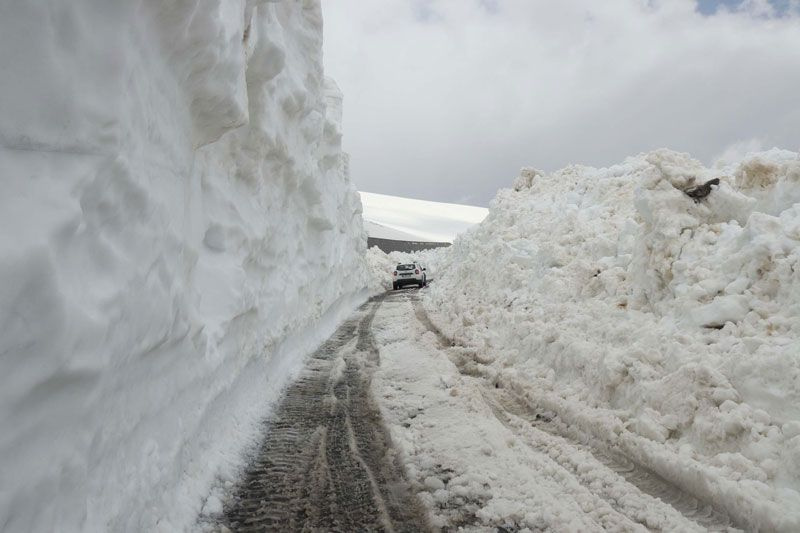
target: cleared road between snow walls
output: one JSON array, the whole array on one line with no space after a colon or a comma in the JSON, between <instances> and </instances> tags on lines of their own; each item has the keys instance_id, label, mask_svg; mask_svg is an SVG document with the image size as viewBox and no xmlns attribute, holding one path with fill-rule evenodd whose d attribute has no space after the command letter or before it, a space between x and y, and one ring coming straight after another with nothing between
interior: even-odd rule
<instances>
[{"instance_id":1,"label":"cleared road between snow walls","mask_svg":"<svg viewBox=\"0 0 800 533\"><path fill-rule=\"evenodd\" d=\"M648 469L618 449L610 448L570 424L557 412L530 403L525 396L476 371L476 358L467 348L445 337L431 322L419 299L428 289L387 292L372 299L353 315L316 352L264 426L264 433L247 469L236 483L214 489L197 529L211 531L344 531L528 531L727 531L737 525L724 511Z\"/></svg>"}]
</instances>

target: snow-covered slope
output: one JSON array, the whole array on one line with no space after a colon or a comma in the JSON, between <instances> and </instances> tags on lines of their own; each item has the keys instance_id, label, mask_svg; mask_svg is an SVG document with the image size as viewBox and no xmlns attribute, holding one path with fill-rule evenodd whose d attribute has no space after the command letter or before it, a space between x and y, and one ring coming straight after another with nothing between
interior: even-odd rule
<instances>
[{"instance_id":1,"label":"snow-covered slope","mask_svg":"<svg viewBox=\"0 0 800 533\"><path fill-rule=\"evenodd\" d=\"M340 144L341 93L324 79L321 64L322 25L319 2L222 1L132 2L99 0L45 1L4 3L0 10L0 177L0 426L0 529L7 531L172 531L191 528L210 486L235 468L271 401L302 358L357 302L367 281L360 200L348 178Z\"/></svg>"},{"instance_id":2,"label":"snow-covered slope","mask_svg":"<svg viewBox=\"0 0 800 533\"><path fill-rule=\"evenodd\" d=\"M384 228L391 229L416 236L416 240L435 242L452 242L456 236L484 219L488 212L487 208L391 196L373 193L360 192L364 213L364 220L376 224L367 227L368 231L386 232ZM392 238L370 232L369 237Z\"/></svg>"},{"instance_id":3,"label":"snow-covered slope","mask_svg":"<svg viewBox=\"0 0 800 533\"><path fill-rule=\"evenodd\" d=\"M438 280L432 287L425 303L443 330L465 346L465 355L476 369L582 430L704 499L720 505L748 529L797 531L800 527L800 204L800 155L777 150L754 155L728 168L708 169L686 155L663 150L630 158L620 165L604 169L573 166L549 175L526 168L511 189L499 191L486 220L440 253ZM722 182L705 198L696 202L683 191L718 176Z\"/></svg>"},{"instance_id":4,"label":"snow-covered slope","mask_svg":"<svg viewBox=\"0 0 800 533\"><path fill-rule=\"evenodd\" d=\"M421 235L414 234L388 227L378 223L366 220L364 222L364 227L369 237L383 239L406 241L426 241L429 239Z\"/></svg>"}]
</instances>

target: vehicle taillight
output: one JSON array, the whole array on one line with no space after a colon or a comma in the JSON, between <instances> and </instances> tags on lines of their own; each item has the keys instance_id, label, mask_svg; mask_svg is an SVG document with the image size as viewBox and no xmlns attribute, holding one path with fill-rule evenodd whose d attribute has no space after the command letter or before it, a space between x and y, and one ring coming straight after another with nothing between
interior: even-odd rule
<instances>
[{"instance_id":1,"label":"vehicle taillight","mask_svg":"<svg viewBox=\"0 0 800 533\"><path fill-rule=\"evenodd\" d=\"M421 272L417 269L415 269L415 274L419 275L418 274Z\"/></svg>"},{"instance_id":2,"label":"vehicle taillight","mask_svg":"<svg viewBox=\"0 0 800 533\"><path fill-rule=\"evenodd\" d=\"M397 271L394 271L393 274L395 276L397 276Z\"/></svg>"}]
</instances>

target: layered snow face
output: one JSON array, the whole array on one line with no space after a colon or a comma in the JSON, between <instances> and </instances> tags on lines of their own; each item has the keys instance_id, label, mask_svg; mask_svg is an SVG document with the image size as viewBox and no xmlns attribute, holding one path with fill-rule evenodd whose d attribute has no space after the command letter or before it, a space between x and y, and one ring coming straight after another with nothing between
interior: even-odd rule
<instances>
[{"instance_id":1,"label":"layered snow face","mask_svg":"<svg viewBox=\"0 0 800 533\"><path fill-rule=\"evenodd\" d=\"M476 370L528 394L532 401L559 412L563 419L579 426L699 496L725 507L738 522L754 528L796 530L800 522L800 215L800 155L776 150L755 155L731 167L708 169L686 155L663 150L631 158L606 170L574 166L549 175L526 168L511 189L499 191L486 220L443 251L437 280L425 302L446 333L470 348ZM685 192L720 177L706 197L694 199Z\"/></svg>"},{"instance_id":2,"label":"layered snow face","mask_svg":"<svg viewBox=\"0 0 800 533\"><path fill-rule=\"evenodd\" d=\"M367 279L360 199L350 182L340 144L341 93L323 77L321 62L322 25L319 2L212 1L142 2L80 0L6 3L0 10L0 143L0 171L5 189L0 198L0 473L0 528L11 531L171 531L190 528L210 485L233 472L270 402L302 358L362 298Z\"/></svg>"},{"instance_id":3,"label":"layered snow face","mask_svg":"<svg viewBox=\"0 0 800 533\"><path fill-rule=\"evenodd\" d=\"M366 257L369 275L369 287L372 293L377 294L392 289L392 272L397 263L394 262L390 255L385 253L376 246L372 246L367 252Z\"/></svg>"}]
</instances>

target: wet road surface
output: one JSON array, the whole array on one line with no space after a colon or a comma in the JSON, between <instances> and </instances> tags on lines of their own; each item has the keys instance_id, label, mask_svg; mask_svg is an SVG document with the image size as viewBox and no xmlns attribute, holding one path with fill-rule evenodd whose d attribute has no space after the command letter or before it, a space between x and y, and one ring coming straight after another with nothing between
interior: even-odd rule
<instances>
[{"instance_id":1,"label":"wet road surface","mask_svg":"<svg viewBox=\"0 0 800 533\"><path fill-rule=\"evenodd\" d=\"M372 320L384 297L377 297L363 305L353 317L340 326L333 336L313 354L301 376L287 391L281 404L267 426L265 441L225 510L220 525L236 532L275 531L429 531L424 511L404 480L401 467L391 452L391 442L370 392L370 369L378 364L378 350L371 332Z\"/></svg>"}]
</instances>

